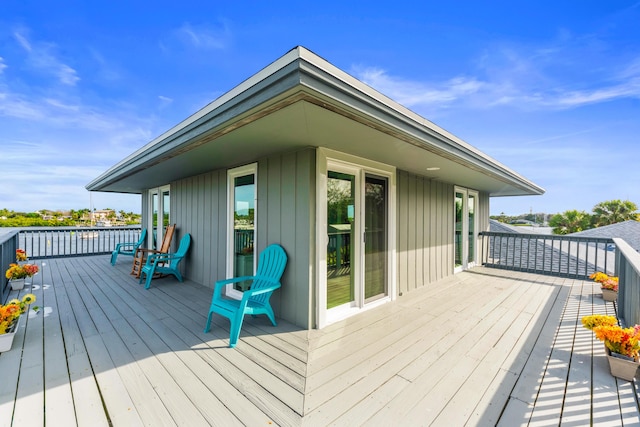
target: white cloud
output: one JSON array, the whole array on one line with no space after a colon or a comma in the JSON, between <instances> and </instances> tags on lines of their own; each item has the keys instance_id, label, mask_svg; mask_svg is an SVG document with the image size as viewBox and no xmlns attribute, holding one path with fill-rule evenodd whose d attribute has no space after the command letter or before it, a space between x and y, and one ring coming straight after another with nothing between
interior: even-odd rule
<instances>
[{"instance_id":1,"label":"white cloud","mask_svg":"<svg viewBox=\"0 0 640 427\"><path fill-rule=\"evenodd\" d=\"M19 30L14 32L14 36L19 45L29 54L29 62L33 68L41 72L51 74L58 79L58 81L64 85L70 86L74 86L80 79L75 69L58 59L55 53L56 46L49 43L37 42L33 43L28 40L26 35L24 34L25 30Z\"/></svg>"},{"instance_id":2,"label":"white cloud","mask_svg":"<svg viewBox=\"0 0 640 427\"><path fill-rule=\"evenodd\" d=\"M163 108L173 103L173 99L165 96L159 95L158 98L160 101L160 107Z\"/></svg>"},{"instance_id":3,"label":"white cloud","mask_svg":"<svg viewBox=\"0 0 640 427\"><path fill-rule=\"evenodd\" d=\"M193 25L189 23L185 23L180 28L175 31L176 36L184 43L197 48L204 49L223 49L227 47L230 37L230 32L226 24L223 23L220 27L215 27L208 25Z\"/></svg>"},{"instance_id":4,"label":"white cloud","mask_svg":"<svg viewBox=\"0 0 640 427\"><path fill-rule=\"evenodd\" d=\"M3 57L0 57L0 74L2 74L5 68L6 69L8 67L5 63Z\"/></svg>"},{"instance_id":5,"label":"white cloud","mask_svg":"<svg viewBox=\"0 0 640 427\"><path fill-rule=\"evenodd\" d=\"M14 31L14 36L18 42L23 48L25 51L29 52L33 51L31 45L26 38L20 32L16 31L15 33Z\"/></svg>"},{"instance_id":6,"label":"white cloud","mask_svg":"<svg viewBox=\"0 0 640 427\"><path fill-rule=\"evenodd\" d=\"M405 106L444 109L452 106L481 109L507 105L530 110L541 109L565 109L626 98L640 98L640 57L627 62L611 60L611 67L600 69L589 68L586 63L575 64L575 57L570 61L572 65L569 70L564 66L564 53L562 49L540 49L534 53L536 61L518 54L513 48L493 51L493 59L485 55L479 62L480 68L473 77L470 72L443 81L429 82L410 80L391 75L385 70L376 67L360 68L355 70L356 77ZM591 71L581 73L574 69L582 67Z\"/></svg>"},{"instance_id":7,"label":"white cloud","mask_svg":"<svg viewBox=\"0 0 640 427\"><path fill-rule=\"evenodd\" d=\"M406 106L425 105L433 104L439 105L451 103L465 98L482 90L485 83L473 78L459 76L441 83L428 83L408 80L388 75L386 71L379 68L364 68L354 71L359 79L400 103Z\"/></svg>"}]
</instances>

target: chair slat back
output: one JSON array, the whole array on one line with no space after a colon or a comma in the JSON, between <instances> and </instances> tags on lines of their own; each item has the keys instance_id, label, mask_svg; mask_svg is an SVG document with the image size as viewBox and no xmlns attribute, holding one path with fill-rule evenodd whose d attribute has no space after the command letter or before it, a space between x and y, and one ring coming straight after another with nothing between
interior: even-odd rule
<instances>
[{"instance_id":1,"label":"chair slat back","mask_svg":"<svg viewBox=\"0 0 640 427\"><path fill-rule=\"evenodd\" d=\"M253 289L260 289L273 284L273 281L264 280L264 278L268 278L278 282L283 274L287 263L287 256L283 248L277 244L273 244L264 249L260 255L256 274L250 288ZM269 297L269 293L257 295L251 299L255 301L265 302Z\"/></svg>"},{"instance_id":2,"label":"chair slat back","mask_svg":"<svg viewBox=\"0 0 640 427\"><path fill-rule=\"evenodd\" d=\"M186 234L181 240L178 250L173 255L176 257L172 259L171 264L172 266L177 265L186 254L189 248L191 242L191 238L190 234Z\"/></svg>"},{"instance_id":3,"label":"chair slat back","mask_svg":"<svg viewBox=\"0 0 640 427\"><path fill-rule=\"evenodd\" d=\"M135 244L132 251L133 252L135 253L136 249L143 245L146 239L147 231L146 227L145 229L142 230L139 240Z\"/></svg>"},{"instance_id":4,"label":"chair slat back","mask_svg":"<svg viewBox=\"0 0 640 427\"><path fill-rule=\"evenodd\" d=\"M175 230L176 224L171 224L173 225L168 225L166 229L164 234L162 243L160 248L159 251L163 253L168 253L170 248L172 239Z\"/></svg>"}]
</instances>

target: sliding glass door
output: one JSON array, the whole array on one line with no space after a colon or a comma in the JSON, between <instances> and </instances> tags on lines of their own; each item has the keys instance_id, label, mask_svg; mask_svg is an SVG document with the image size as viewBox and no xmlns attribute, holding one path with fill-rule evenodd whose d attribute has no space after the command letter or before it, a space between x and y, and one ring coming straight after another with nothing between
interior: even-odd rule
<instances>
[{"instance_id":1,"label":"sliding glass door","mask_svg":"<svg viewBox=\"0 0 640 427\"><path fill-rule=\"evenodd\" d=\"M321 238L327 243L320 255L325 264L321 278L321 287L324 293L319 299L323 305L320 309L320 324L337 320L348 316L390 298L392 276L391 271L392 250L390 244L390 224L391 218L390 183L394 178L393 173L386 170L379 170L363 165L328 160L326 164L326 180L320 203L324 206L321 218L324 229Z\"/></svg>"},{"instance_id":2,"label":"sliding glass door","mask_svg":"<svg viewBox=\"0 0 640 427\"><path fill-rule=\"evenodd\" d=\"M365 303L384 297L388 292L387 274L388 270L387 260L388 256L388 215L387 178L365 175L365 205L364 216L365 220L364 239L364 269Z\"/></svg>"},{"instance_id":3,"label":"sliding glass door","mask_svg":"<svg viewBox=\"0 0 640 427\"><path fill-rule=\"evenodd\" d=\"M454 199L454 234L454 271L461 271L474 265L476 260L477 222L476 214L478 199L478 193L467 189L456 187Z\"/></svg>"},{"instance_id":4,"label":"sliding glass door","mask_svg":"<svg viewBox=\"0 0 640 427\"><path fill-rule=\"evenodd\" d=\"M352 304L355 300L355 263L353 258L355 254L352 250L352 242L354 242L354 232L357 226L355 215L356 181L356 176L352 174L334 171L329 171L327 183L327 217L328 221L327 234L328 238L327 251L327 308L331 308L346 304Z\"/></svg>"}]
</instances>

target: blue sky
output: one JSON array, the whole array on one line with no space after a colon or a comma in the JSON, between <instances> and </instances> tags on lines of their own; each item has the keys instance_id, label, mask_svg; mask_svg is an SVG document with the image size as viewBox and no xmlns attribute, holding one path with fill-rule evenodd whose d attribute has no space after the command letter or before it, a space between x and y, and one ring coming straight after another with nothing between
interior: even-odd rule
<instances>
[{"instance_id":1,"label":"blue sky","mask_svg":"<svg viewBox=\"0 0 640 427\"><path fill-rule=\"evenodd\" d=\"M342 69L432 121L546 189L544 196L492 199L491 213L561 212L571 209L590 211L597 202L626 198L640 205L640 2L566 1L509 2L505 1L411 2L352 2L325 1L313 3L249 1L245 2L179 1L115 1L111 2L3 0L0 15L0 208L24 211L89 207L90 196L83 186L117 162L299 44L305 46ZM139 196L93 193L93 207L140 212Z\"/></svg>"}]
</instances>

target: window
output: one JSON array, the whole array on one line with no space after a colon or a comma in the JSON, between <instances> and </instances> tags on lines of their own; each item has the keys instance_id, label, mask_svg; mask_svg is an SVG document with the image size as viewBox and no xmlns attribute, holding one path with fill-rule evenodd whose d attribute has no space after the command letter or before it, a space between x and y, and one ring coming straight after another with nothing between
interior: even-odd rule
<instances>
[{"instance_id":1,"label":"window","mask_svg":"<svg viewBox=\"0 0 640 427\"><path fill-rule=\"evenodd\" d=\"M164 186L149 190L149 213L148 222L151 233L148 234L148 247L156 249L156 245L162 242L163 237L166 226L170 224L170 186Z\"/></svg>"},{"instance_id":2,"label":"window","mask_svg":"<svg viewBox=\"0 0 640 427\"><path fill-rule=\"evenodd\" d=\"M228 278L234 277L249 276L254 274L256 265L255 240L257 209L257 163L228 170L228 217L227 274ZM227 294L233 296L241 296L241 292L247 290L250 283L246 282L239 282L228 286Z\"/></svg>"},{"instance_id":3,"label":"window","mask_svg":"<svg viewBox=\"0 0 640 427\"><path fill-rule=\"evenodd\" d=\"M477 219L476 215L478 206L478 193L474 191L458 187L456 187L454 197L454 263L455 261L454 269L456 272L474 266L476 258L477 224Z\"/></svg>"}]
</instances>

